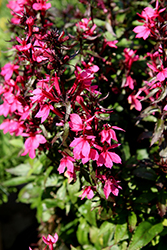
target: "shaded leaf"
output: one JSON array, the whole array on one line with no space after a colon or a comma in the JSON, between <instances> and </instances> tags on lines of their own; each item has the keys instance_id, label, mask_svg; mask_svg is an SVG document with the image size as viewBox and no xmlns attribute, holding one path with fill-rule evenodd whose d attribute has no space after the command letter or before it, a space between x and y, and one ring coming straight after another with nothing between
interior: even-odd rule
<instances>
[{"instance_id":1,"label":"shaded leaf","mask_svg":"<svg viewBox=\"0 0 167 250\"><path fill-rule=\"evenodd\" d=\"M135 229L137 222L137 218L136 214L132 211L128 217L128 221L129 231L131 232Z\"/></svg>"},{"instance_id":2,"label":"shaded leaf","mask_svg":"<svg viewBox=\"0 0 167 250\"><path fill-rule=\"evenodd\" d=\"M156 180L157 176L154 170L148 167L141 167L139 166L138 168L133 171L133 174L137 176L138 177L149 180Z\"/></svg>"},{"instance_id":3,"label":"shaded leaf","mask_svg":"<svg viewBox=\"0 0 167 250\"><path fill-rule=\"evenodd\" d=\"M162 119L158 119L157 123L156 123L153 135L151 142L151 146L160 139L161 136L163 132L164 128L164 120Z\"/></svg>"}]
</instances>

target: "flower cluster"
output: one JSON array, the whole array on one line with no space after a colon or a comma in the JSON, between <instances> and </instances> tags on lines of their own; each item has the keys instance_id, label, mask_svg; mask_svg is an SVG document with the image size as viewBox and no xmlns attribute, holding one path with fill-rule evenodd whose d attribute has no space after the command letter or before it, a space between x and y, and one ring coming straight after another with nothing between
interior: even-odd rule
<instances>
[{"instance_id":1,"label":"flower cluster","mask_svg":"<svg viewBox=\"0 0 167 250\"><path fill-rule=\"evenodd\" d=\"M102 94L98 89L98 85L92 85L99 68L94 62L95 57L91 56L88 62L82 60L82 65L75 64L75 71L68 70L67 64L69 65L71 58L75 57L75 47L78 43L72 42L72 35L65 35L64 31L61 32L57 29L49 18L49 10L52 5L45 0L18 0L9 2L8 6L11 10L12 17L11 22L11 30L17 34L13 40L12 52L14 51L13 58L13 62L7 63L1 70L1 74L4 82L0 85L1 95L3 102L0 106L0 115L7 117L0 126L6 134L8 132L12 135L21 136L26 138L24 144L25 148L21 155L28 154L32 158L42 151L47 152L52 148L60 152L62 156L58 169L60 175L67 168L65 175L71 180L75 180L78 174L82 175L84 170L88 174L95 172L95 178L89 178L88 185L83 187L82 199L87 195L88 199L93 197L99 183L101 183L107 200L110 194L117 195L120 188L115 179L111 175L111 169L114 163L120 164L121 160L120 156L112 151L119 146L115 130L124 130L116 126L112 126L106 122L106 115L108 120L112 110L105 110L100 103L100 97ZM97 39L96 30L96 25L91 22L91 18L85 18L76 24L77 30L77 39L87 39L91 41ZM102 45L101 54L105 49L108 46L115 49L117 41L108 41L104 39ZM138 58L134 56L131 63ZM128 55L133 56L133 53L127 52ZM104 8L102 2L100 7Z\"/></svg>"}]
</instances>

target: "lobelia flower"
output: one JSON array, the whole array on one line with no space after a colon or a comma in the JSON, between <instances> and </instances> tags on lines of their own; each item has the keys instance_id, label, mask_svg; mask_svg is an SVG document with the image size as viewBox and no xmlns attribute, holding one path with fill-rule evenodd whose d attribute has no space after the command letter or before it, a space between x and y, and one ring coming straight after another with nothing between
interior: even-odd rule
<instances>
[{"instance_id":1,"label":"lobelia flower","mask_svg":"<svg viewBox=\"0 0 167 250\"><path fill-rule=\"evenodd\" d=\"M163 109L165 111L167 111L167 105L165 105Z\"/></svg>"},{"instance_id":2,"label":"lobelia flower","mask_svg":"<svg viewBox=\"0 0 167 250\"><path fill-rule=\"evenodd\" d=\"M84 125L82 120L78 114L72 113L74 114L70 114L70 121L69 123L71 130L76 132L81 131L84 129Z\"/></svg>"},{"instance_id":3,"label":"lobelia flower","mask_svg":"<svg viewBox=\"0 0 167 250\"><path fill-rule=\"evenodd\" d=\"M96 160L97 161L99 157L99 155L97 151L98 150L96 150L92 148L90 148L90 151L88 156L87 157L83 157L82 159L82 163L84 164L88 162L90 160L94 160L95 161Z\"/></svg>"},{"instance_id":4,"label":"lobelia flower","mask_svg":"<svg viewBox=\"0 0 167 250\"><path fill-rule=\"evenodd\" d=\"M133 106L136 110L141 111L142 107L141 102L137 99L141 99L138 95L140 94L137 93L136 95L130 94L128 98L128 103L131 104L130 109L133 109Z\"/></svg>"},{"instance_id":5,"label":"lobelia flower","mask_svg":"<svg viewBox=\"0 0 167 250\"><path fill-rule=\"evenodd\" d=\"M26 0L22 1L24 3L22 4L20 4L21 1L16 0L14 1L9 1L9 3L7 5L8 8L11 9L11 16L12 14L13 18L11 18L11 23L15 24L19 24L20 22L21 17L19 15L23 16L22 15L24 11L24 6L22 5L25 4Z\"/></svg>"},{"instance_id":6,"label":"lobelia flower","mask_svg":"<svg viewBox=\"0 0 167 250\"><path fill-rule=\"evenodd\" d=\"M102 149L102 150L101 154L100 154L98 159L96 163L97 163L97 166L102 166L104 164L106 167L111 169L113 165L113 161L115 163L121 163L121 158L117 154L113 152L109 152L108 150L111 150L109 149L117 147L121 144L113 144L113 145L108 148L105 147L105 145Z\"/></svg>"},{"instance_id":7,"label":"lobelia flower","mask_svg":"<svg viewBox=\"0 0 167 250\"><path fill-rule=\"evenodd\" d=\"M133 91L134 87L135 80L133 79L132 78L129 74L127 77L126 75L126 81L123 87L127 87L127 86L131 89L132 89Z\"/></svg>"},{"instance_id":8,"label":"lobelia flower","mask_svg":"<svg viewBox=\"0 0 167 250\"><path fill-rule=\"evenodd\" d=\"M150 26L149 28L147 24L142 25L144 26L138 26L133 29L134 32L138 34L134 37L139 38L143 38L145 41L147 39L151 32ZM152 26L154 26L153 24Z\"/></svg>"},{"instance_id":9,"label":"lobelia flower","mask_svg":"<svg viewBox=\"0 0 167 250\"><path fill-rule=\"evenodd\" d=\"M2 115L2 114L6 117L7 115L12 114L17 110L20 112L22 111L22 104L18 101L18 97L20 93L20 91L18 91L18 93L14 95L11 91L7 91L7 92L3 94L4 99L4 103L1 105L0 106L0 115Z\"/></svg>"},{"instance_id":10,"label":"lobelia flower","mask_svg":"<svg viewBox=\"0 0 167 250\"><path fill-rule=\"evenodd\" d=\"M80 199L82 200L87 196L88 199L92 199L94 195L94 193L91 186L88 186L84 187L83 193L79 196L83 198Z\"/></svg>"},{"instance_id":11,"label":"lobelia flower","mask_svg":"<svg viewBox=\"0 0 167 250\"><path fill-rule=\"evenodd\" d=\"M70 173L74 173L74 166L73 162L75 162L75 161L72 157L68 156L63 156L63 157L60 161L59 167L58 168L59 174L63 173L65 169L66 166L67 168L67 169Z\"/></svg>"},{"instance_id":12,"label":"lobelia flower","mask_svg":"<svg viewBox=\"0 0 167 250\"><path fill-rule=\"evenodd\" d=\"M44 242L44 243L48 245L50 250L54 250L53 246L58 240L58 234L56 233L55 232L54 236L53 236L49 234L48 234L47 238L44 236L42 236L42 238Z\"/></svg>"},{"instance_id":13,"label":"lobelia flower","mask_svg":"<svg viewBox=\"0 0 167 250\"><path fill-rule=\"evenodd\" d=\"M39 134L42 131L38 131L38 132L35 133L37 134L30 133L32 134L26 134L23 136L29 136L29 138L27 138L24 144L25 146L25 150L21 155L23 156L27 154L28 152L31 159L35 158L35 149L37 149L41 143L42 144L43 144L47 142L47 141L43 135Z\"/></svg>"},{"instance_id":14,"label":"lobelia flower","mask_svg":"<svg viewBox=\"0 0 167 250\"><path fill-rule=\"evenodd\" d=\"M146 40L150 34L154 34L156 30L155 23L155 18L157 18L161 19L160 14L162 12L167 8L164 8L160 10L158 10L158 0L156 2L156 8L154 9L150 7L146 7L142 12L141 14L137 13L140 17L144 19L146 21L141 21L139 22L144 22L144 25L142 26L138 26L133 29L134 32L137 33L136 38L144 38L142 39Z\"/></svg>"},{"instance_id":15,"label":"lobelia flower","mask_svg":"<svg viewBox=\"0 0 167 250\"><path fill-rule=\"evenodd\" d=\"M86 157L87 158L89 157L90 149L91 149L90 144L90 140L94 140L95 138L95 136L84 136L82 137L76 138L70 143L70 147L74 147L73 151L74 157L74 158L78 160Z\"/></svg>"},{"instance_id":16,"label":"lobelia flower","mask_svg":"<svg viewBox=\"0 0 167 250\"><path fill-rule=\"evenodd\" d=\"M156 68L158 67L154 64L152 65L148 63L147 64L149 68L150 68L155 72L159 72L156 76L157 80L159 80L161 82L165 80L166 77L167 79L167 68L164 68L164 67L162 64L160 68Z\"/></svg>"},{"instance_id":17,"label":"lobelia flower","mask_svg":"<svg viewBox=\"0 0 167 250\"><path fill-rule=\"evenodd\" d=\"M72 113L74 114L70 114L70 120L69 124L72 131L77 132L81 131L85 129L89 130L92 128L88 125L83 123L83 121L78 114ZM86 121L85 122L86 124Z\"/></svg>"},{"instance_id":18,"label":"lobelia flower","mask_svg":"<svg viewBox=\"0 0 167 250\"><path fill-rule=\"evenodd\" d=\"M71 172L67 170L67 171L64 172L64 176L68 178L68 183L71 183L73 180L76 181L76 173L75 172L71 173Z\"/></svg>"},{"instance_id":19,"label":"lobelia flower","mask_svg":"<svg viewBox=\"0 0 167 250\"><path fill-rule=\"evenodd\" d=\"M124 130L116 126L111 126L111 127L107 124L105 124L103 125L104 129L99 133L101 136L101 142L104 143L106 141L111 147L111 139L112 139L118 142L115 131L113 129L124 131Z\"/></svg>"},{"instance_id":20,"label":"lobelia flower","mask_svg":"<svg viewBox=\"0 0 167 250\"><path fill-rule=\"evenodd\" d=\"M47 103L49 104L44 103L46 104L41 105L43 104L40 105L40 109L39 110L35 116L35 117L40 118L41 116L41 123L43 123L47 118L49 116L50 110L54 110L54 108L51 104Z\"/></svg>"},{"instance_id":21,"label":"lobelia flower","mask_svg":"<svg viewBox=\"0 0 167 250\"><path fill-rule=\"evenodd\" d=\"M103 13L107 13L108 11L106 8L103 0L97 0L97 6L105 12Z\"/></svg>"},{"instance_id":22,"label":"lobelia flower","mask_svg":"<svg viewBox=\"0 0 167 250\"><path fill-rule=\"evenodd\" d=\"M21 135L22 137L24 134L23 132L25 128L25 125L24 127L23 122L15 121L16 120L5 119L2 123L1 125L0 123L0 129L3 129L3 133L6 134L8 131L12 136L15 132L16 137L17 136Z\"/></svg>"},{"instance_id":23,"label":"lobelia flower","mask_svg":"<svg viewBox=\"0 0 167 250\"><path fill-rule=\"evenodd\" d=\"M13 47L15 48L19 51L21 52L22 51L28 51L32 46L32 44L30 43L27 44L27 41L23 39L21 39L18 37L16 37L16 40L22 45L17 45Z\"/></svg>"},{"instance_id":24,"label":"lobelia flower","mask_svg":"<svg viewBox=\"0 0 167 250\"><path fill-rule=\"evenodd\" d=\"M107 200L110 194L111 193L116 196L118 196L119 190L120 189L122 189L122 187L117 184L121 181L116 181L113 176L108 176L107 178L107 175L100 175L102 174L95 176L103 183L104 187L103 189L105 197L106 197Z\"/></svg>"},{"instance_id":25,"label":"lobelia flower","mask_svg":"<svg viewBox=\"0 0 167 250\"><path fill-rule=\"evenodd\" d=\"M135 55L135 54L137 51L138 50L134 50L127 48L125 48L123 52L124 52L125 61L124 59L125 66L128 70L129 72L132 66L133 62L137 61L139 59L139 55Z\"/></svg>"},{"instance_id":26,"label":"lobelia flower","mask_svg":"<svg viewBox=\"0 0 167 250\"><path fill-rule=\"evenodd\" d=\"M111 41L107 41L105 37L104 39L102 47L102 49L101 53L104 51L107 45L112 48L116 48L118 47L114 44L118 43L118 40Z\"/></svg>"},{"instance_id":27,"label":"lobelia flower","mask_svg":"<svg viewBox=\"0 0 167 250\"><path fill-rule=\"evenodd\" d=\"M17 69L20 67L18 65L10 64L12 63L9 63L5 64L2 68L1 73L2 77L3 75L6 82L7 81L12 77L13 73L13 72L17 72Z\"/></svg>"},{"instance_id":28,"label":"lobelia flower","mask_svg":"<svg viewBox=\"0 0 167 250\"><path fill-rule=\"evenodd\" d=\"M51 8L51 3L47 3L46 4L47 0L37 0L37 3L34 3L32 7L33 9L39 11L37 10L45 11L50 8Z\"/></svg>"},{"instance_id":29,"label":"lobelia flower","mask_svg":"<svg viewBox=\"0 0 167 250\"><path fill-rule=\"evenodd\" d=\"M118 185L119 181L117 181L112 177L111 179L107 179L105 182L105 184L103 190L106 198L107 200L110 194L111 193L116 196L118 196L119 192L119 189L122 189L122 187Z\"/></svg>"},{"instance_id":30,"label":"lobelia flower","mask_svg":"<svg viewBox=\"0 0 167 250\"><path fill-rule=\"evenodd\" d=\"M91 18L87 19L88 18L83 18L80 22L76 24L77 28L78 28L78 32L82 32L83 34L83 38L88 38L90 36L94 35L94 31L96 28L97 27L96 24L93 24L93 25L91 28L90 25Z\"/></svg>"}]
</instances>

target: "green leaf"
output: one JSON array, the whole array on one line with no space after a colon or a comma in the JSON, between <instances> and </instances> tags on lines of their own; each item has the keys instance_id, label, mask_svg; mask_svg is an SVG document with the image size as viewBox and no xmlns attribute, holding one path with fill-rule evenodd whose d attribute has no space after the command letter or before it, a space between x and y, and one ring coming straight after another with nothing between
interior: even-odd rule
<instances>
[{"instance_id":1,"label":"green leaf","mask_svg":"<svg viewBox=\"0 0 167 250\"><path fill-rule=\"evenodd\" d=\"M69 100L66 104L66 110L65 119L65 123L67 121L71 112L71 104Z\"/></svg>"},{"instance_id":2,"label":"green leaf","mask_svg":"<svg viewBox=\"0 0 167 250\"><path fill-rule=\"evenodd\" d=\"M28 173L30 169L30 164L28 163L24 163L26 164L21 164L13 168L7 169L6 171L14 175L21 176L27 176Z\"/></svg>"},{"instance_id":3,"label":"green leaf","mask_svg":"<svg viewBox=\"0 0 167 250\"><path fill-rule=\"evenodd\" d=\"M71 250L78 250L78 249L74 247L71 245L70 244Z\"/></svg>"},{"instance_id":4,"label":"green leaf","mask_svg":"<svg viewBox=\"0 0 167 250\"><path fill-rule=\"evenodd\" d=\"M160 223L153 225L149 222L148 221L144 221L140 223L135 232L133 236L132 237L130 244L128 248L128 250L136 250L140 249L145 246L157 235L163 230L163 226L162 223Z\"/></svg>"},{"instance_id":5,"label":"green leaf","mask_svg":"<svg viewBox=\"0 0 167 250\"><path fill-rule=\"evenodd\" d=\"M157 118L153 115L148 115L147 117L143 118L143 121L153 122L157 122Z\"/></svg>"},{"instance_id":6,"label":"green leaf","mask_svg":"<svg viewBox=\"0 0 167 250\"><path fill-rule=\"evenodd\" d=\"M100 19L94 18L93 21L97 26L105 26L105 21L104 21Z\"/></svg>"},{"instance_id":7,"label":"green leaf","mask_svg":"<svg viewBox=\"0 0 167 250\"><path fill-rule=\"evenodd\" d=\"M35 180L36 176L28 176L30 177L24 176L20 176L22 177L17 177L7 180L2 183L3 186L15 186L20 185L25 183L30 182L34 180Z\"/></svg>"},{"instance_id":8,"label":"green leaf","mask_svg":"<svg viewBox=\"0 0 167 250\"><path fill-rule=\"evenodd\" d=\"M164 219L162 223L163 225L163 226L167 227L167 219Z\"/></svg>"},{"instance_id":9,"label":"green leaf","mask_svg":"<svg viewBox=\"0 0 167 250\"><path fill-rule=\"evenodd\" d=\"M46 208L48 208L48 209L53 207L57 207L57 200L55 199L47 198L41 201L43 202L41 203L45 204Z\"/></svg>"},{"instance_id":10,"label":"green leaf","mask_svg":"<svg viewBox=\"0 0 167 250\"><path fill-rule=\"evenodd\" d=\"M151 146L160 139L161 136L163 132L164 128L164 120L162 119L158 119L157 123L156 123L153 135L151 142Z\"/></svg>"},{"instance_id":11,"label":"green leaf","mask_svg":"<svg viewBox=\"0 0 167 250\"><path fill-rule=\"evenodd\" d=\"M143 148L145 149L137 149L136 154L137 152L137 158L138 160L149 159L149 155L148 154L147 149Z\"/></svg>"},{"instance_id":12,"label":"green leaf","mask_svg":"<svg viewBox=\"0 0 167 250\"><path fill-rule=\"evenodd\" d=\"M98 235L100 239L101 235L103 238L103 247L108 246L109 242L112 242L110 241L114 238L114 234L116 226L115 224L105 221L104 221L100 228L99 235Z\"/></svg>"},{"instance_id":13,"label":"green leaf","mask_svg":"<svg viewBox=\"0 0 167 250\"><path fill-rule=\"evenodd\" d=\"M76 202L78 198L76 195L80 188L80 183L78 178L74 184L71 184L67 183L67 188L69 195L70 199L73 204L76 203Z\"/></svg>"},{"instance_id":14,"label":"green leaf","mask_svg":"<svg viewBox=\"0 0 167 250\"><path fill-rule=\"evenodd\" d=\"M96 226L97 226L96 221L96 209L95 209L91 211L91 202L92 201L88 200L84 203L86 204L81 205L78 210L81 214L91 225Z\"/></svg>"},{"instance_id":15,"label":"green leaf","mask_svg":"<svg viewBox=\"0 0 167 250\"><path fill-rule=\"evenodd\" d=\"M160 109L155 106L150 106L148 107L142 111L140 115L138 117L139 121L140 120L155 112L160 112ZM138 120L136 124L140 123L139 122Z\"/></svg>"},{"instance_id":16,"label":"green leaf","mask_svg":"<svg viewBox=\"0 0 167 250\"><path fill-rule=\"evenodd\" d=\"M162 157L164 162L167 160L167 147L165 148L164 148L160 151L159 155Z\"/></svg>"},{"instance_id":17,"label":"green leaf","mask_svg":"<svg viewBox=\"0 0 167 250\"><path fill-rule=\"evenodd\" d=\"M99 250L99 247L98 249L91 245L84 245L83 248L83 250Z\"/></svg>"},{"instance_id":18,"label":"green leaf","mask_svg":"<svg viewBox=\"0 0 167 250\"><path fill-rule=\"evenodd\" d=\"M137 222L137 218L136 214L132 211L128 217L128 223L130 232L131 232L135 229Z\"/></svg>"},{"instance_id":19,"label":"green leaf","mask_svg":"<svg viewBox=\"0 0 167 250\"><path fill-rule=\"evenodd\" d=\"M145 96L147 97L145 97L141 100L144 101L151 97L161 89L162 88L158 87L153 89L149 92L149 94Z\"/></svg>"},{"instance_id":20,"label":"green leaf","mask_svg":"<svg viewBox=\"0 0 167 250\"><path fill-rule=\"evenodd\" d=\"M81 245L84 245L89 243L88 235L89 231L89 226L86 221L82 216L79 220L80 222L80 224L79 225L76 233L78 241Z\"/></svg>"},{"instance_id":21,"label":"green leaf","mask_svg":"<svg viewBox=\"0 0 167 250\"><path fill-rule=\"evenodd\" d=\"M115 244L125 239L128 239L129 237L127 233L127 223L123 223L125 224L117 224L116 227L114 236Z\"/></svg>"},{"instance_id":22,"label":"green leaf","mask_svg":"<svg viewBox=\"0 0 167 250\"><path fill-rule=\"evenodd\" d=\"M90 226L90 234L89 232L90 239L93 244L97 244L95 243L99 244L99 231L101 230L96 227L92 226L91 228Z\"/></svg>"},{"instance_id":23,"label":"green leaf","mask_svg":"<svg viewBox=\"0 0 167 250\"><path fill-rule=\"evenodd\" d=\"M17 138L15 139L11 139L9 142L12 146L20 148L22 148L24 144L23 143L23 139L21 138Z\"/></svg>"}]
</instances>

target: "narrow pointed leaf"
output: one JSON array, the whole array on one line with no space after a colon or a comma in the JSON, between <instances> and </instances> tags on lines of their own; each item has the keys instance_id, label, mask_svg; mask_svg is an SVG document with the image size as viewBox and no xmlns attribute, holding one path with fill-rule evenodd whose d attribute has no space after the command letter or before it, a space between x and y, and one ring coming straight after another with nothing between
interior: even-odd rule
<instances>
[{"instance_id":1,"label":"narrow pointed leaf","mask_svg":"<svg viewBox=\"0 0 167 250\"><path fill-rule=\"evenodd\" d=\"M164 120L163 119L159 119L156 124L153 135L151 142L151 146L160 139L161 136L163 132L164 128Z\"/></svg>"}]
</instances>

